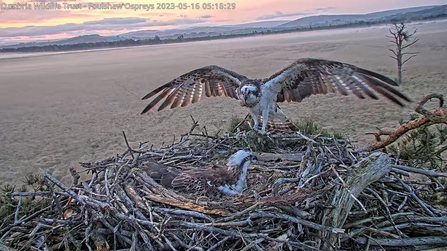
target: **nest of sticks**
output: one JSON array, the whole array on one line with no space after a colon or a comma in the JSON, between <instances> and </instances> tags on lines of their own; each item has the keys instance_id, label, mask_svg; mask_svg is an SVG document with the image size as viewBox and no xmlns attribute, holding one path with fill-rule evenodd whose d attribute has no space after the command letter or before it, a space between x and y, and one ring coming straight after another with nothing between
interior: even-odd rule
<instances>
[{"instance_id":1,"label":"nest of sticks","mask_svg":"<svg viewBox=\"0 0 447 251\"><path fill-rule=\"evenodd\" d=\"M304 135L298 132L277 132L263 137L252 132L221 136L211 136L193 120L191 131L183 135L177 143L155 150L147 142L131 147L124 135L128 148L124 153L96 163L80 163L91 175L91 179L80 183L78 171L71 169L74 180L72 187L65 185L43 170L39 191L30 192L8 191L6 198L10 207L14 207L14 213L4 219L0 229L0 250L286 250L420 250L447 245L447 212L430 200L432 194L443 192L445 188L439 179L447 174L401 165L394 157L382 152L357 151L350 142L316 135ZM249 167L248 188L241 196L206 197L195 194L182 194L166 189L152 179L141 167L148 161L156 161L166 165L199 167L212 163L224 165L229 155L240 149L250 148L253 142L269 146L269 151L258 152L262 159ZM36 207L24 211L23 204L26 199L31 200Z\"/></svg>"}]
</instances>

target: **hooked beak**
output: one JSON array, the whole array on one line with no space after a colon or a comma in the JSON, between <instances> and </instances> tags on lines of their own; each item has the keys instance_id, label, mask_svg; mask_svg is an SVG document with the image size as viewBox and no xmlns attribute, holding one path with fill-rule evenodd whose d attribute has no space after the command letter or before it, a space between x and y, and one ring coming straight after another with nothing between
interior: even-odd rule
<instances>
[{"instance_id":1,"label":"hooked beak","mask_svg":"<svg viewBox=\"0 0 447 251\"><path fill-rule=\"evenodd\" d=\"M245 93L244 96L244 101L246 101L248 99L249 93Z\"/></svg>"}]
</instances>

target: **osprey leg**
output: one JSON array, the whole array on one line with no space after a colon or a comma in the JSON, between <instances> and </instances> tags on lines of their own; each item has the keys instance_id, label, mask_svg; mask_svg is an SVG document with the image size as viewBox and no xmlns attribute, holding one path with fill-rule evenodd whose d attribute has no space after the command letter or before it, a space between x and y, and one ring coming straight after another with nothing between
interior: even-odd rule
<instances>
[{"instance_id":1,"label":"osprey leg","mask_svg":"<svg viewBox=\"0 0 447 251\"><path fill-rule=\"evenodd\" d=\"M264 134L266 133L266 129L268 121L269 113L269 109L264 109L262 112L263 121L262 128L260 132L260 134Z\"/></svg>"},{"instance_id":2,"label":"osprey leg","mask_svg":"<svg viewBox=\"0 0 447 251\"><path fill-rule=\"evenodd\" d=\"M258 131L259 125L259 120L257 115L250 109L249 112L253 119L254 123L253 128L254 130Z\"/></svg>"}]
</instances>

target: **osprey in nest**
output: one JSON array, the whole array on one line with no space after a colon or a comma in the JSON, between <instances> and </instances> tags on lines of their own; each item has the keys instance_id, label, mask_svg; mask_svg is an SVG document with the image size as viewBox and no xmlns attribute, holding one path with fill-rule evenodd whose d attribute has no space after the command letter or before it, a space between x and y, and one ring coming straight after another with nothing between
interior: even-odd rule
<instances>
[{"instance_id":1,"label":"osprey in nest","mask_svg":"<svg viewBox=\"0 0 447 251\"><path fill-rule=\"evenodd\" d=\"M300 102L308 96L318 94L339 93L343 95L353 94L362 99L366 98L379 99L378 93L400 106L404 106L401 100L411 102L409 98L391 86L399 86L395 81L381 74L349 64L330 60L303 58L296 61L268 78L262 79L252 79L230 70L214 65L207 66L193 70L178 77L154 90L143 97L143 100L156 96L140 114L146 113L163 100L157 111L163 110L170 105L170 108L183 107L201 100L203 93L208 97L226 96L239 101L242 106L247 107L254 121L254 129L260 133L265 135L268 119L274 119L287 120L277 103L281 102ZM262 117L262 127L258 128L260 117Z\"/></svg>"},{"instance_id":2,"label":"osprey in nest","mask_svg":"<svg viewBox=\"0 0 447 251\"><path fill-rule=\"evenodd\" d=\"M230 156L226 166L214 165L203 168L198 167L196 168L191 167L179 168L162 165L155 162L144 163L146 167L142 167L149 176L166 188L176 190L180 192L192 194L202 193L215 195L220 193L233 196L242 193L243 190L247 188L247 174L250 163L259 159L255 154L245 150L240 150Z\"/></svg>"}]
</instances>

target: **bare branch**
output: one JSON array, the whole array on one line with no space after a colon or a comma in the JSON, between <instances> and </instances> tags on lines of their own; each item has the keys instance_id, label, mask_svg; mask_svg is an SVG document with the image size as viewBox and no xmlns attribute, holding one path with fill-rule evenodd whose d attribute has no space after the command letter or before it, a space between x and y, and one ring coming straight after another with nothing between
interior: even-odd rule
<instances>
[{"instance_id":1,"label":"bare branch","mask_svg":"<svg viewBox=\"0 0 447 251\"><path fill-rule=\"evenodd\" d=\"M389 145L394 142L407 132L411 130L415 129L427 124L429 125L437 123L443 124L447 124L447 108L442 106L444 101L442 95L436 94L432 94L425 97L416 108L415 111L423 116L419 118L403 124L399 126L396 130L391 132L385 131L380 130L374 134L377 142L367 148L368 151L372 151L383 148ZM438 98L440 101L440 106L430 112L423 107L423 105L432 98ZM389 136L386 139L382 140L379 137L385 135Z\"/></svg>"},{"instance_id":2,"label":"bare branch","mask_svg":"<svg viewBox=\"0 0 447 251\"><path fill-rule=\"evenodd\" d=\"M406 53L402 53L402 55L415 55L420 53L418 52L404 52Z\"/></svg>"},{"instance_id":3,"label":"bare branch","mask_svg":"<svg viewBox=\"0 0 447 251\"><path fill-rule=\"evenodd\" d=\"M389 49L389 51L390 51L396 56L398 56L398 52L394 51L393 49Z\"/></svg>"},{"instance_id":4,"label":"bare branch","mask_svg":"<svg viewBox=\"0 0 447 251\"><path fill-rule=\"evenodd\" d=\"M397 60L397 57L391 56L390 57Z\"/></svg>"},{"instance_id":5,"label":"bare branch","mask_svg":"<svg viewBox=\"0 0 447 251\"><path fill-rule=\"evenodd\" d=\"M411 46L418 42L419 40L420 39L416 39L410 43L406 45L402 46L402 49L406 49L406 48ZM408 41L407 39L406 41Z\"/></svg>"},{"instance_id":6,"label":"bare branch","mask_svg":"<svg viewBox=\"0 0 447 251\"><path fill-rule=\"evenodd\" d=\"M413 55L411 56L402 62L402 65L404 65L407 61L416 56L418 55Z\"/></svg>"}]
</instances>

